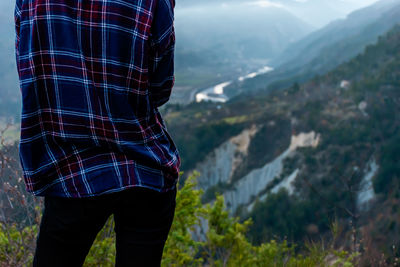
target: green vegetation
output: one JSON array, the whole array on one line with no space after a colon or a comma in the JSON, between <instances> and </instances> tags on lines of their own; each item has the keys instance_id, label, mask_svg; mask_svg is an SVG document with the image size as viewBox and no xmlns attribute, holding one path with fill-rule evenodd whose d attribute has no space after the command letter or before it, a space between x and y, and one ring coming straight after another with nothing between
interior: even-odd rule
<instances>
[{"instance_id":1,"label":"green vegetation","mask_svg":"<svg viewBox=\"0 0 400 267\"><path fill-rule=\"evenodd\" d=\"M239 167L235 172L233 177L233 181L239 179L248 173L249 170L260 168L266 163L272 161L277 156L287 149L290 144L291 129L289 121L280 117L269 117L265 118L267 123L259 127L260 128L251 140L248 150L248 156L244 158Z\"/></svg>"},{"instance_id":2,"label":"green vegetation","mask_svg":"<svg viewBox=\"0 0 400 267\"><path fill-rule=\"evenodd\" d=\"M256 246L252 245L246 237L249 228L252 224L251 219L240 223L238 218L231 218L225 209L223 196L218 196L212 205L203 206L201 202L202 191L195 190L197 173L186 180L185 185L178 190L175 217L164 251L162 266L286 266L328 266L328 259L336 266L352 266L358 254L352 254L348 252L331 248L325 248L321 245L316 244L310 245L299 253L295 251L295 247L291 246L286 241L278 242L272 239L268 242ZM103 266L113 266L109 253L113 251L107 248L113 247L113 239L106 239L100 233L86 261L86 266L99 266L98 259L102 259ZM92 265L93 259L97 259L96 264ZM203 226L206 221L207 226Z\"/></svg>"},{"instance_id":3,"label":"green vegetation","mask_svg":"<svg viewBox=\"0 0 400 267\"><path fill-rule=\"evenodd\" d=\"M182 167L184 170L193 169L196 163L204 159L206 155L213 151L217 147L230 137L238 134L243 130L243 125L239 124L231 124L224 121L214 123L204 124L191 130L191 134L184 134L189 132L188 128L174 139L179 145L179 149L182 159Z\"/></svg>"},{"instance_id":4,"label":"green vegetation","mask_svg":"<svg viewBox=\"0 0 400 267\"><path fill-rule=\"evenodd\" d=\"M399 10L399 6L397 2L388 3L384 1L379 1L375 6L371 6L358 11L345 19L331 24L328 26L314 32L307 37L293 43L274 59L276 68L273 72L257 77L253 79L249 79L242 83L230 85L228 94L230 96L252 91L259 95L260 89L271 91L287 88L296 81L301 83L306 82L315 75L322 75L354 57L358 54L363 52L365 46L372 44L378 39L378 36L386 34L392 27L400 22ZM357 68L353 68L352 71L357 71ZM369 18L367 23L364 18Z\"/></svg>"},{"instance_id":5,"label":"green vegetation","mask_svg":"<svg viewBox=\"0 0 400 267\"><path fill-rule=\"evenodd\" d=\"M382 150L381 167L378 174L374 180L374 188L375 192L380 193L387 197L393 197L400 198L400 136L396 136L383 147Z\"/></svg>"},{"instance_id":6,"label":"green vegetation","mask_svg":"<svg viewBox=\"0 0 400 267\"><path fill-rule=\"evenodd\" d=\"M300 240L303 238L303 234L313 222L313 213L309 203L300 201L297 199L289 196L286 190L282 190L276 194L269 195L265 201L260 202L256 202L255 206L250 214L250 218L254 221L249 233L255 243L259 244L269 239L278 237L279 238L286 237L290 240Z\"/></svg>"},{"instance_id":7,"label":"green vegetation","mask_svg":"<svg viewBox=\"0 0 400 267\"><path fill-rule=\"evenodd\" d=\"M315 148L300 148L296 151L295 158L288 166L284 165L286 176L278 177L261 192L266 193L295 169L300 169L294 184L294 196L284 191L270 195L263 201L258 201L250 214L245 214L246 206L236 212L244 220L250 217L254 223L248 227L247 237L255 244L267 243L271 238L281 241L296 242L298 250L304 249L307 240L318 240L329 235L331 221L337 221L343 228L336 241L341 246L363 252L362 266L370 266L367 262L376 262L372 266L393 265L399 254L400 240L398 233L400 226L399 206L400 176L399 166L400 104L400 26L396 26L384 36L380 37L378 43L367 47L363 53L326 74L317 76L302 85L291 82L292 86L284 90L242 95L217 108L217 104L195 104L180 110L181 115L167 122L171 125L187 131L173 131L179 147L185 147L187 143L181 142L183 136L194 136L198 126L206 130L208 126L225 122L240 121L235 126L248 129L255 124L259 130L251 139L248 153L236 168L230 184L221 184L208 189L203 200L211 201L217 193L233 187L235 182L256 168L260 168L287 148L290 135L313 131L321 135L320 144ZM358 202L359 195L363 193L362 185L370 161L376 161L378 169L373 178L374 201L368 204L369 209L363 209ZM227 131L207 136L214 148L239 131L220 138ZM189 171L207 155L197 158L191 158L191 164L183 166L185 171ZM198 151L201 146L185 150L184 157ZM341 81L349 81L349 87L341 88Z\"/></svg>"},{"instance_id":8,"label":"green vegetation","mask_svg":"<svg viewBox=\"0 0 400 267\"><path fill-rule=\"evenodd\" d=\"M359 254L335 249L331 247L327 248L320 244L310 244L300 252L286 241L278 242L272 239L268 242L253 246L245 236L252 223L251 219L240 223L238 218L231 218L225 209L223 197L219 195L213 205L202 206L200 199L203 192L194 189L196 182L196 174L187 179L184 186L179 189L177 195L177 203L174 220L164 251L162 266L291 266L296 267L309 266L352 266ZM0 233L0 265L5 266L24 266L31 265L34 248L34 241L37 234L37 225L28 226L20 229L14 225L9 225L2 223ZM114 266L115 260L115 238L113 230L113 222L111 218L103 229L98 235L87 257L84 266ZM206 222L206 228L202 222Z\"/></svg>"}]
</instances>

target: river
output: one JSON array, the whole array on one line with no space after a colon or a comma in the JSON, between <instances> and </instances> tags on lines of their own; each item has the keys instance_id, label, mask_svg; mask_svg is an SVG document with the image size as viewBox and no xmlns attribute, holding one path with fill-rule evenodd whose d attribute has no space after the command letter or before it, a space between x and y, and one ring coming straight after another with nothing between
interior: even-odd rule
<instances>
[{"instance_id":1,"label":"river","mask_svg":"<svg viewBox=\"0 0 400 267\"><path fill-rule=\"evenodd\" d=\"M240 76L237 80L227 81L205 89L193 94L194 97L190 100L193 101L199 102L203 101L207 101L223 103L227 102L229 99L224 93L224 88L228 86L234 82L242 82L248 79L273 71L273 67L266 66L262 68L255 72L250 73L244 76Z\"/></svg>"}]
</instances>

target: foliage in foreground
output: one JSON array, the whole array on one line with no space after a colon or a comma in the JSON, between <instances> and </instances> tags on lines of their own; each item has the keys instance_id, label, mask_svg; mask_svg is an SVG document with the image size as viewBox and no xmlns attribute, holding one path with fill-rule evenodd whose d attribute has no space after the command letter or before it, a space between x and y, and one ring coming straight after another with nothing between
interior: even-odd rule
<instances>
[{"instance_id":1,"label":"foliage in foreground","mask_svg":"<svg viewBox=\"0 0 400 267\"><path fill-rule=\"evenodd\" d=\"M203 206L201 202L202 191L195 189L198 173L187 179L183 187L179 188L177 195L177 203L174 221L164 251L162 266L169 266L276 266L353 266L353 261L358 254L351 254L345 251L339 251L332 248L324 248L316 244L310 244L304 254L295 253L295 247L285 242L280 243L274 240L257 246L252 245L246 237L249 227L252 223L251 219L240 224L239 218L231 218L225 208L223 196L218 196L214 203ZM101 233L92 248L86 262L86 266L113 266L113 261L110 261L114 254L113 243L113 238L104 238Z\"/></svg>"},{"instance_id":2,"label":"foliage in foreground","mask_svg":"<svg viewBox=\"0 0 400 267\"><path fill-rule=\"evenodd\" d=\"M162 266L169 266L297 266L352 266L358 254L351 254L342 250L335 250L331 247L325 248L316 244L310 244L302 254L296 252L294 246L290 246L286 241L278 242L274 240L257 246L252 245L246 237L249 227L252 223L251 219L240 224L239 218L231 218L225 208L223 196L218 196L214 203L203 206L201 202L202 191L195 189L197 173L187 179L184 185L178 190L175 217L164 251ZM16 226L2 223L0 233L0 266L26 266L31 264L37 230L37 225L20 229ZM97 237L89 253L84 266L114 266L115 258L115 239L113 229L113 222L111 218Z\"/></svg>"}]
</instances>

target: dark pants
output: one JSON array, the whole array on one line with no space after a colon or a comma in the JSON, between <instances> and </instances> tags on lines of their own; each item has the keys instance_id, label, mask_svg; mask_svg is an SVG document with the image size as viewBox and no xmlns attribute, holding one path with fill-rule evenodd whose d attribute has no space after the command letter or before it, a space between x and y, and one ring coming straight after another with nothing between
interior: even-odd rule
<instances>
[{"instance_id":1,"label":"dark pants","mask_svg":"<svg viewBox=\"0 0 400 267\"><path fill-rule=\"evenodd\" d=\"M45 197L45 207L41 223L33 265L40 267L59 267L64 266L73 267L82 265L96 236L110 216L114 215L116 239L116 266L160 266L164 245L171 227L175 211L176 189L163 193L144 188L135 187L119 192L95 197L78 199L70 198Z\"/></svg>"}]
</instances>

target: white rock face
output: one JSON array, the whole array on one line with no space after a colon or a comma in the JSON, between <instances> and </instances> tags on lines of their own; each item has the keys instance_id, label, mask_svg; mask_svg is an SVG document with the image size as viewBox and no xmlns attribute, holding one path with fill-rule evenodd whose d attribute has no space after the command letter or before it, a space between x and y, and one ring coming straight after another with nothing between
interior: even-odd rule
<instances>
[{"instance_id":1,"label":"white rock face","mask_svg":"<svg viewBox=\"0 0 400 267\"><path fill-rule=\"evenodd\" d=\"M291 155L298 147L317 147L320 141L320 135L313 131L309 133L301 133L298 135L292 136L289 148L271 162L264 165L264 167L252 171L235 183L235 189L224 193L225 203L231 214L241 205L251 206L256 196L258 196L275 178L280 176L282 172L284 159ZM293 192L291 184L297 176L299 170L297 170L282 181L278 186L287 188L289 192Z\"/></svg>"},{"instance_id":2,"label":"white rock face","mask_svg":"<svg viewBox=\"0 0 400 267\"><path fill-rule=\"evenodd\" d=\"M343 89L347 89L345 90L349 89L351 84L350 81L344 80L342 80L340 84L340 87Z\"/></svg>"},{"instance_id":3,"label":"white rock face","mask_svg":"<svg viewBox=\"0 0 400 267\"><path fill-rule=\"evenodd\" d=\"M290 146L280 155L272 161L266 164L261 168L253 170L242 178L235 182L233 186L234 189L224 192L225 203L231 214L241 205L251 205L254 199L277 177L281 175L283 168L283 160L292 154L298 147L316 147L320 141L320 135L313 131L309 133L301 133L292 137ZM217 185L219 182L224 183L230 183L233 173L242 160L247 154L249 145L252 137L256 134L258 128L254 125L252 128L244 130L241 134L225 142L212 153L201 163L197 165L195 169L200 172L197 187L205 191L212 186ZM291 194L293 191L292 184L300 170L296 170L273 189L277 192L281 188L286 188Z\"/></svg>"},{"instance_id":4,"label":"white rock face","mask_svg":"<svg viewBox=\"0 0 400 267\"><path fill-rule=\"evenodd\" d=\"M313 131L309 133L302 133L292 136L290 146L280 155L272 161L266 164L261 168L253 170L233 184L234 189L224 192L225 203L231 214L241 205L252 206L254 200L275 178L280 176L282 172L284 159L291 155L298 147L317 147L320 141L320 135ZM207 156L205 160L197 165L195 169L200 173L198 180L197 188L205 190L220 183L229 184L234 172L247 154L251 139L257 132L259 128L254 125L252 127L243 131L237 136L231 138L220 146ZM281 188L286 188L291 194L293 191L292 183L297 176L299 170L295 170L292 174L284 179L275 187L272 189L275 193ZM266 195L261 197L265 199Z\"/></svg>"},{"instance_id":5,"label":"white rock face","mask_svg":"<svg viewBox=\"0 0 400 267\"><path fill-rule=\"evenodd\" d=\"M372 158L368 163L366 169L364 170L365 174L361 183L360 191L357 198L358 208L362 210L367 209L368 209L368 205L371 200L375 197L375 194L373 189L372 180L375 175L376 175L379 168L374 158Z\"/></svg>"},{"instance_id":6,"label":"white rock face","mask_svg":"<svg viewBox=\"0 0 400 267\"><path fill-rule=\"evenodd\" d=\"M292 152L289 148L277 158L260 169L253 170L247 175L238 181L235 185L235 189L224 193L225 204L232 214L240 205L246 204L250 204L253 198L257 196L261 191L265 189L268 184L281 174L283 167L283 160Z\"/></svg>"},{"instance_id":7,"label":"white rock face","mask_svg":"<svg viewBox=\"0 0 400 267\"><path fill-rule=\"evenodd\" d=\"M298 173L299 173L299 169L296 169L292 174L287 177L277 185L276 186L272 188L271 193L277 193L283 188L284 188L288 191L289 195L293 194L294 190L292 183L296 178Z\"/></svg>"},{"instance_id":8,"label":"white rock face","mask_svg":"<svg viewBox=\"0 0 400 267\"><path fill-rule=\"evenodd\" d=\"M219 183L229 183L233 173L242 160L247 154L249 145L252 137L256 134L258 129L255 125L248 129L245 130L237 136L230 139L224 143L207 156L205 160L197 165L195 169L200 172L200 176L198 179L198 183L197 188L205 190Z\"/></svg>"},{"instance_id":9,"label":"white rock face","mask_svg":"<svg viewBox=\"0 0 400 267\"><path fill-rule=\"evenodd\" d=\"M236 145L229 141L227 141L215 150L201 163L197 165L195 169L200 172L200 176L198 180L197 188L205 190L210 187L215 185L219 183L219 182L226 183L228 182L231 176L233 163L235 157Z\"/></svg>"},{"instance_id":10,"label":"white rock face","mask_svg":"<svg viewBox=\"0 0 400 267\"><path fill-rule=\"evenodd\" d=\"M292 182L296 179L300 169L296 169L294 172L285 178L278 184L275 186L268 192L258 196L258 200L262 202L263 201L267 198L267 196L271 193L275 194L278 193L280 189L285 188L291 196L294 192L294 188L292 184ZM254 206L256 201L251 202L247 207L247 212L251 212Z\"/></svg>"},{"instance_id":11,"label":"white rock face","mask_svg":"<svg viewBox=\"0 0 400 267\"><path fill-rule=\"evenodd\" d=\"M320 141L320 134L318 134L313 131L309 132L311 133L301 133L298 135L293 135L291 139L290 151L291 150L293 151L299 147L317 147Z\"/></svg>"},{"instance_id":12,"label":"white rock face","mask_svg":"<svg viewBox=\"0 0 400 267\"><path fill-rule=\"evenodd\" d=\"M358 106L358 108L362 114L366 117L368 117L368 112L367 114L366 110L368 106L367 102L365 101L361 101Z\"/></svg>"}]
</instances>

